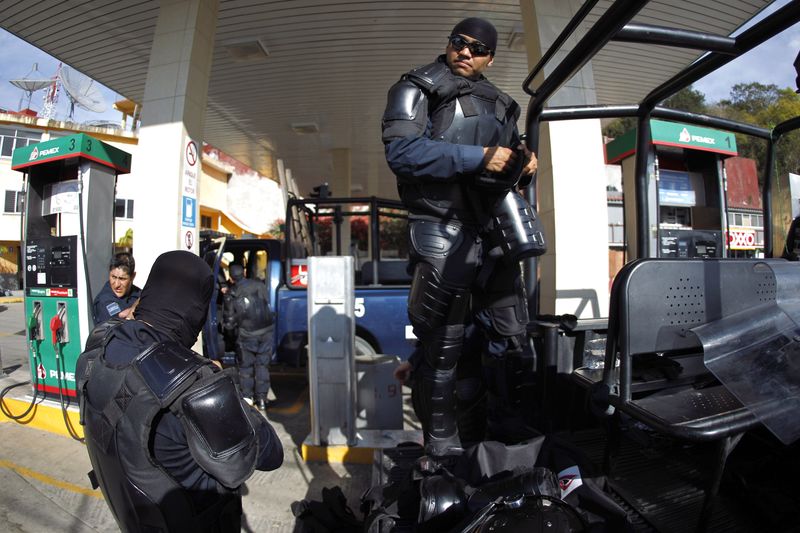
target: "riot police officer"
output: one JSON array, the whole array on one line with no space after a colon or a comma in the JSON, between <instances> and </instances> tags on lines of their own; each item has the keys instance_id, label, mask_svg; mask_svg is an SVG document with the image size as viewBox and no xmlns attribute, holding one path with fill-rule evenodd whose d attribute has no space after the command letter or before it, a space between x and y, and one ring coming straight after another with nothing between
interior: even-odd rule
<instances>
[{"instance_id":1,"label":"riot police officer","mask_svg":"<svg viewBox=\"0 0 800 533\"><path fill-rule=\"evenodd\" d=\"M268 420L243 401L231 374L191 350L206 317L213 286L212 272L203 260L187 251L175 251L162 254L155 261L135 312L135 320L112 319L95 328L79 358L76 371L81 418L93 471L93 483L99 486L122 532L208 531L213 532L239 532L241 525L241 496L238 488L255 470L274 470L282 464L283 448Z\"/></svg>"},{"instance_id":2,"label":"riot police officer","mask_svg":"<svg viewBox=\"0 0 800 533\"><path fill-rule=\"evenodd\" d=\"M263 410L267 408L267 398L270 386L269 366L273 351L274 317L269 304L265 281L245 278L243 266L233 263L230 267L231 279L233 283L225 297L223 317L223 327L226 331L235 332L237 360L241 390L244 397L251 399L256 407Z\"/></svg>"},{"instance_id":3,"label":"riot police officer","mask_svg":"<svg viewBox=\"0 0 800 533\"><path fill-rule=\"evenodd\" d=\"M455 367L462 350L465 324L470 313L484 336L483 356L487 364L501 366L508 355L521 353L528 316L519 258L544 252L544 241L531 208L514 189L536 171L537 159L520 141L516 125L521 109L511 97L497 88L483 74L493 64L498 36L491 22L478 18L466 18L454 26L444 53L431 64L408 71L389 91L387 105L382 121L383 139L388 164L397 177L399 196L409 210L410 263L414 273L408 303L409 318L425 352L418 379L414 380L423 413L422 422L427 452L439 456L458 450L460 445L455 419ZM505 409L512 403L503 373L494 372L487 384L495 409Z\"/></svg>"}]
</instances>

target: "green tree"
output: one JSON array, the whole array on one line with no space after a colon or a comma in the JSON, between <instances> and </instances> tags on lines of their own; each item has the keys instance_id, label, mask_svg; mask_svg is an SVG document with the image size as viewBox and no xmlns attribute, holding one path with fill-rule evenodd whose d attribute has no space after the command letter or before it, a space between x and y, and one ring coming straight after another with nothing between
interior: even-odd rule
<instances>
[{"instance_id":1,"label":"green tree","mask_svg":"<svg viewBox=\"0 0 800 533\"><path fill-rule=\"evenodd\" d=\"M133 228L128 228L125 233L125 234L120 237L116 243L117 248L123 248L132 249L133 243Z\"/></svg>"},{"instance_id":2,"label":"green tree","mask_svg":"<svg viewBox=\"0 0 800 533\"><path fill-rule=\"evenodd\" d=\"M720 100L720 105L724 107L728 107L734 110L751 115L756 115L776 102L779 96L780 90L775 84L766 85L756 82L749 83L740 83L733 86L730 93L730 99Z\"/></svg>"},{"instance_id":3,"label":"green tree","mask_svg":"<svg viewBox=\"0 0 800 533\"><path fill-rule=\"evenodd\" d=\"M690 85L663 101L661 105L668 108L681 110L699 114L703 114L707 112L708 107L706 103L705 96L702 92L696 90Z\"/></svg>"},{"instance_id":4,"label":"green tree","mask_svg":"<svg viewBox=\"0 0 800 533\"><path fill-rule=\"evenodd\" d=\"M780 89L774 84L766 85L756 82L736 84L731 90L729 99L721 100L710 113L720 116L770 129L784 121L800 115L800 96L789 88ZM800 172L800 137L796 132L784 136L777 145L775 162L777 175L782 176L789 172L796 173ZM759 175L763 177L766 163L766 144L764 140L745 135L737 135L737 145L740 156L754 158L759 168Z\"/></svg>"},{"instance_id":5,"label":"green tree","mask_svg":"<svg viewBox=\"0 0 800 533\"><path fill-rule=\"evenodd\" d=\"M705 100L705 95L691 86L685 88L663 101L661 105L668 108L682 110L694 113L702 114L707 112L708 107ZM625 117L613 121L606 126L603 130L604 135L611 138L615 138L636 127L637 121L636 117Z\"/></svg>"}]
</instances>

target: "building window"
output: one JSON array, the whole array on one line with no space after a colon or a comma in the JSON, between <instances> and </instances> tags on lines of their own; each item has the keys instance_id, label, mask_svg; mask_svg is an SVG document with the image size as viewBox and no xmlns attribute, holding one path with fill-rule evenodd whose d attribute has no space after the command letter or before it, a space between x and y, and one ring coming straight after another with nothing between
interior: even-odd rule
<instances>
[{"instance_id":1,"label":"building window","mask_svg":"<svg viewBox=\"0 0 800 533\"><path fill-rule=\"evenodd\" d=\"M202 215L200 217L200 227L203 229L213 229L212 224L212 216Z\"/></svg>"},{"instance_id":2,"label":"building window","mask_svg":"<svg viewBox=\"0 0 800 533\"><path fill-rule=\"evenodd\" d=\"M123 218L132 219L134 216L134 200L130 199L115 199L115 218Z\"/></svg>"},{"instance_id":3,"label":"building window","mask_svg":"<svg viewBox=\"0 0 800 533\"><path fill-rule=\"evenodd\" d=\"M6 190L5 194L4 213L22 213L24 208L24 193L21 191Z\"/></svg>"},{"instance_id":4,"label":"building window","mask_svg":"<svg viewBox=\"0 0 800 533\"><path fill-rule=\"evenodd\" d=\"M11 157L14 150L18 148L24 147L41 141L41 133L37 132L11 128L0 128L0 157Z\"/></svg>"}]
</instances>

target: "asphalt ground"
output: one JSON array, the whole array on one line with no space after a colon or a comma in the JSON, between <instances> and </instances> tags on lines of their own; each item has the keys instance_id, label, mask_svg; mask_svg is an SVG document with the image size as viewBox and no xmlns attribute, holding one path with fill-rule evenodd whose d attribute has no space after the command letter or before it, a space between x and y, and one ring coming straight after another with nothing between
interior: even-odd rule
<instances>
[{"instance_id":1,"label":"asphalt ground","mask_svg":"<svg viewBox=\"0 0 800 533\"><path fill-rule=\"evenodd\" d=\"M28 417L25 424L16 423L0 415L0 530L5 533L54 531L65 532L119 531L98 489L93 491L86 474L91 469L84 445L68 436L57 403L47 401L36 406L33 418ZM370 486L372 465L328 462L305 462L301 455L302 444L309 434L308 386L305 373L292 369L272 369L272 383L277 402L266 414L284 445L285 459L282 467L272 472L257 472L243 485L244 531L261 532L292 532L296 522L290 508L292 502L304 499L320 500L323 487L341 486L351 508L360 516L358 509L360 496ZM23 325L23 305L20 298L0 297L0 357L3 372L0 376L0 389L29 378L29 364ZM25 385L12 390L5 403L15 415L23 411L31 399L31 386ZM72 411L69 417L77 427L77 413ZM40 421L46 413L50 414L48 424Z\"/></svg>"}]
</instances>

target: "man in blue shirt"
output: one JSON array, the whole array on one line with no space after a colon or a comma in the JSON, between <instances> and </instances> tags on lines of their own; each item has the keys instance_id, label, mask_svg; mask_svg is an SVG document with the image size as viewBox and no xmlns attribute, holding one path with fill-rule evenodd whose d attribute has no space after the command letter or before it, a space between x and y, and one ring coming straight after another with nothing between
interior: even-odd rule
<instances>
[{"instance_id":1,"label":"man in blue shirt","mask_svg":"<svg viewBox=\"0 0 800 533\"><path fill-rule=\"evenodd\" d=\"M131 253L123 252L115 255L112 259L109 266L109 279L95 298L93 306L95 324L99 324L115 316L122 318L127 318L133 305L139 297L141 289L133 284L135 273L135 262Z\"/></svg>"}]
</instances>

